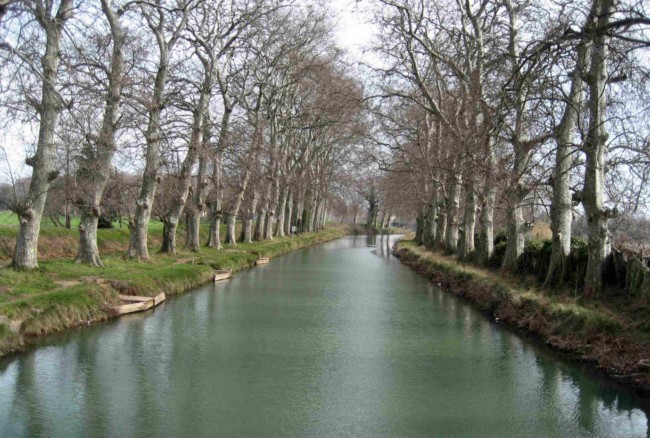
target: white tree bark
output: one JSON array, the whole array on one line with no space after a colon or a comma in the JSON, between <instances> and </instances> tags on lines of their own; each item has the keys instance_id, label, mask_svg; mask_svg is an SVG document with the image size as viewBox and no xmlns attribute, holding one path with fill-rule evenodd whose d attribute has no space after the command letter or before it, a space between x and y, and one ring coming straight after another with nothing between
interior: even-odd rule
<instances>
[{"instance_id":1,"label":"white tree bark","mask_svg":"<svg viewBox=\"0 0 650 438\"><path fill-rule=\"evenodd\" d=\"M567 260L571 250L572 200L570 188L570 173L573 161L572 156L575 149L573 145L574 132L580 116L583 93L583 79L588 62L590 43L586 41L578 45L576 65L571 75L571 88L565 106L562 118L555 132L556 148L556 156L552 179L552 202L550 211L552 236L552 250L549 265L544 285L549 287L555 286L564 280Z\"/></svg>"},{"instance_id":2,"label":"white tree bark","mask_svg":"<svg viewBox=\"0 0 650 438\"><path fill-rule=\"evenodd\" d=\"M606 88L608 74L609 38L605 30L595 30L609 25L611 15L615 9L614 0L593 0L592 8L595 12L593 22L591 58L590 70L587 79L589 94L588 104L589 112L589 125L584 150L586 157L585 179L582 200L587 218L588 226L588 260L586 273L584 294L589 298L602 290L602 267L608 252L608 240L607 213L604 205L605 159L608 135L605 124L606 120L607 98Z\"/></svg>"},{"instance_id":3,"label":"white tree bark","mask_svg":"<svg viewBox=\"0 0 650 438\"><path fill-rule=\"evenodd\" d=\"M39 0L33 4L37 21L46 33L45 52L41 59L42 77L41 101L38 110L40 121L36 152L28 161L33 169L27 198L16 208L19 218L19 229L11 265L16 269L33 269L38 267L38 241L42 216L48 192L52 182L58 175L55 166L56 151L55 138L57 122L63 103L56 87L58 81L61 39L64 26L67 20L73 15L73 0L61 0L55 15L51 15L51 8Z\"/></svg>"},{"instance_id":4,"label":"white tree bark","mask_svg":"<svg viewBox=\"0 0 650 438\"><path fill-rule=\"evenodd\" d=\"M108 86L105 98L105 105L101 128L95 144L95 148L90 147L84 158L80 162L76 178L83 189L81 199L81 217L79 229L79 248L76 262L97 266L103 266L101 261L97 244L97 234L98 220L101 213L101 202L106 184L110 176L112 160L116 150L115 135L117 130L120 106L124 81L124 61L123 52L125 37L118 13L113 9L112 0L101 0L102 10L109 24L113 46L108 77Z\"/></svg>"},{"instance_id":5,"label":"white tree bark","mask_svg":"<svg viewBox=\"0 0 650 438\"><path fill-rule=\"evenodd\" d=\"M156 39L159 57L150 102L147 106L147 128L144 134L146 144L145 165L139 194L137 199L135 212L129 220L130 240L126 256L149 261L148 242L148 230L157 188L161 180L159 173L161 157L161 141L163 136L161 126L161 115L166 103L166 88L169 71L170 54L187 22L187 9L183 9L181 16L176 25L169 26L173 29L168 40L165 34L167 15L163 8L154 7L151 12L142 6L142 13Z\"/></svg>"}]
</instances>

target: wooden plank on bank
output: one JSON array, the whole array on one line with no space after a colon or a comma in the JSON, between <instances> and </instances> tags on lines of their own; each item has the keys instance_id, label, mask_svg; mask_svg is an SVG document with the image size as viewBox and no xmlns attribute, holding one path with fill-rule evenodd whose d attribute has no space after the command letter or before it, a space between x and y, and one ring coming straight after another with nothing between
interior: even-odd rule
<instances>
[{"instance_id":1,"label":"wooden plank on bank","mask_svg":"<svg viewBox=\"0 0 650 438\"><path fill-rule=\"evenodd\" d=\"M117 305L111 308L114 313L119 316L120 315L144 311L152 308L158 305L166 299L165 293L163 292L154 297L119 295L119 299L128 303L128 304Z\"/></svg>"},{"instance_id":2,"label":"wooden plank on bank","mask_svg":"<svg viewBox=\"0 0 650 438\"><path fill-rule=\"evenodd\" d=\"M232 278L232 271L230 270L215 270L215 273L213 277L213 281L217 282L218 281L224 280Z\"/></svg>"},{"instance_id":3,"label":"wooden plank on bank","mask_svg":"<svg viewBox=\"0 0 650 438\"><path fill-rule=\"evenodd\" d=\"M119 295L120 300L124 301L135 302L146 302L154 299L154 297L138 296L123 295Z\"/></svg>"},{"instance_id":4,"label":"wooden plank on bank","mask_svg":"<svg viewBox=\"0 0 650 438\"><path fill-rule=\"evenodd\" d=\"M132 313L139 312L150 309L154 307L154 300L153 299L143 302L136 302L131 304L127 304L115 306L112 307L113 311L118 315L122 315Z\"/></svg>"}]
</instances>

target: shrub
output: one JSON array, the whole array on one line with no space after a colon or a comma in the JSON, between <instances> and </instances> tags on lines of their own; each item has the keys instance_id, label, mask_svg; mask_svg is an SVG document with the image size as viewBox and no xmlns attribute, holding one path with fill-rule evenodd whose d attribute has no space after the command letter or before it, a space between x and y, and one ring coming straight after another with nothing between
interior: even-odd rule
<instances>
[{"instance_id":1,"label":"shrub","mask_svg":"<svg viewBox=\"0 0 650 438\"><path fill-rule=\"evenodd\" d=\"M565 272L565 283L573 286L578 289L583 289L588 257L588 250L586 242L578 238L572 237L571 242L571 251L567 262L567 266Z\"/></svg>"},{"instance_id":2,"label":"shrub","mask_svg":"<svg viewBox=\"0 0 650 438\"><path fill-rule=\"evenodd\" d=\"M114 226L111 220L111 219L104 215L100 215L98 219L98 228L103 229L110 229L114 228Z\"/></svg>"},{"instance_id":3,"label":"shrub","mask_svg":"<svg viewBox=\"0 0 650 438\"><path fill-rule=\"evenodd\" d=\"M507 239L506 231L502 230L497 232L493 240L494 246L493 253L489 260L487 261L486 266L493 269L499 269L502 265L503 259L505 254Z\"/></svg>"},{"instance_id":4,"label":"shrub","mask_svg":"<svg viewBox=\"0 0 650 438\"><path fill-rule=\"evenodd\" d=\"M524 251L519 259L517 268L518 272L529 274L533 275L541 281L543 281L546 275L550 261L552 249L552 240L533 240L526 242Z\"/></svg>"}]
</instances>

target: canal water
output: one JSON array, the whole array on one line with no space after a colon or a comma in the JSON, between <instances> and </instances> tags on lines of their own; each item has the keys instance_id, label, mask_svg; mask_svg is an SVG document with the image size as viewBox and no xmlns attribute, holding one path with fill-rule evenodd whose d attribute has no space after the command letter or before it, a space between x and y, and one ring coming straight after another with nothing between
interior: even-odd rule
<instances>
[{"instance_id":1,"label":"canal water","mask_svg":"<svg viewBox=\"0 0 650 438\"><path fill-rule=\"evenodd\" d=\"M170 300L153 311L47 338L27 353L0 362L0 437L395 437L628 437L648 435L648 412L638 398L598 380L491 321L449 293L440 290L404 266L389 253L393 238L350 237L274 259L269 265L237 273L235 278Z\"/></svg>"}]
</instances>

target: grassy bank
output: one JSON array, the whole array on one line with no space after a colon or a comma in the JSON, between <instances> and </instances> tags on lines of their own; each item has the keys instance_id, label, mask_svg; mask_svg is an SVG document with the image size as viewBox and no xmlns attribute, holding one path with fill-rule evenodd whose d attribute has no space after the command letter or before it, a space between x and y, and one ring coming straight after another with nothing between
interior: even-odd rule
<instances>
[{"instance_id":1,"label":"grassy bank","mask_svg":"<svg viewBox=\"0 0 650 438\"><path fill-rule=\"evenodd\" d=\"M78 252L79 219L75 216L71 222L71 229L56 226L47 218L43 219L41 226L38 245L39 253L39 260L46 260L66 258L74 258ZM128 225L114 221L112 229L98 229L98 245L101 255L124 253L128 247L129 237ZM19 230L17 216L10 212L0 210L0 264L7 264L11 259L15 245L15 239ZM162 240L163 225L161 221L151 220L148 231L150 252L154 252L160 247ZM202 227L202 238L207 238L207 227ZM182 225L179 230L179 239L182 239Z\"/></svg>"},{"instance_id":2,"label":"grassy bank","mask_svg":"<svg viewBox=\"0 0 650 438\"><path fill-rule=\"evenodd\" d=\"M100 230L100 240L115 250L102 255L105 268L94 268L75 263L70 257L53 257L59 250L46 249L47 256L40 263L40 269L33 272L18 272L6 267L0 270L0 356L20 349L29 342L30 338L93 322L111 318L109 307L118 303L118 294L132 294L154 296L161 292L171 295L185 292L210 280L214 269L230 269L237 270L253 266L258 257L275 257L297 249L321 243L341 237L346 234L346 228L332 228L321 231L249 244L227 245L220 251L204 247L200 253L181 251L175 256L153 254L149 263L123 259L122 255L128 241L128 232L121 230ZM75 248L77 234L68 230L54 229L61 233L56 240L57 246ZM122 233L127 233L124 243Z\"/></svg>"},{"instance_id":3,"label":"grassy bank","mask_svg":"<svg viewBox=\"0 0 650 438\"><path fill-rule=\"evenodd\" d=\"M489 314L498 321L523 330L537 337L548 345L586 363L610 377L635 389L644 396L650 396L650 334L644 307L635 310L643 314L644 325L639 323L639 318L630 317L630 307L621 308L614 303L608 305L602 301L585 302L576 297L549 294L529 280L460 263L455 257L429 251L415 245L413 241L402 241L397 245L396 254L403 262L445 289L472 302L475 306Z\"/></svg>"}]
</instances>

